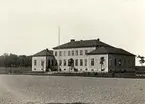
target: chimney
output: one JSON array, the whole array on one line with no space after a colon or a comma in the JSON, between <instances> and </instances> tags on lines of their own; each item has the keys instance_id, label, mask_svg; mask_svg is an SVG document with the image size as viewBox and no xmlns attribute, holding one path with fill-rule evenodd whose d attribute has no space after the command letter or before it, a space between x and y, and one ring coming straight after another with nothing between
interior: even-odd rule
<instances>
[{"instance_id":1,"label":"chimney","mask_svg":"<svg viewBox=\"0 0 145 104\"><path fill-rule=\"evenodd\" d=\"M100 41L99 37L97 40L98 41Z\"/></svg>"},{"instance_id":2,"label":"chimney","mask_svg":"<svg viewBox=\"0 0 145 104\"><path fill-rule=\"evenodd\" d=\"M70 42L74 42L75 40L76 39L71 39Z\"/></svg>"},{"instance_id":3,"label":"chimney","mask_svg":"<svg viewBox=\"0 0 145 104\"><path fill-rule=\"evenodd\" d=\"M46 51L49 52L48 48L46 48Z\"/></svg>"}]
</instances>

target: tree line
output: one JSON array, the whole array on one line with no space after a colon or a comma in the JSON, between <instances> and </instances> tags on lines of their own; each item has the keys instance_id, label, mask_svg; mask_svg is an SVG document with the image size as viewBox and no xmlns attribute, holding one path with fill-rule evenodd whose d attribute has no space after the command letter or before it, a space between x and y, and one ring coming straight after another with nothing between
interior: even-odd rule
<instances>
[{"instance_id":1,"label":"tree line","mask_svg":"<svg viewBox=\"0 0 145 104\"><path fill-rule=\"evenodd\" d=\"M31 67L32 59L32 57L31 56L21 55L17 56L19 55L13 54L12 53L10 54L4 53L4 54L0 56L0 67Z\"/></svg>"}]
</instances>

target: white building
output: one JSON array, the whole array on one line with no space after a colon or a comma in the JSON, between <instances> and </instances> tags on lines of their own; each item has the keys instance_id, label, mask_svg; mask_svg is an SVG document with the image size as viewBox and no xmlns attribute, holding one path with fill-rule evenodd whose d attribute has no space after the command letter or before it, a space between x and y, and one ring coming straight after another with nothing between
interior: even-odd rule
<instances>
[{"instance_id":1,"label":"white building","mask_svg":"<svg viewBox=\"0 0 145 104\"><path fill-rule=\"evenodd\" d=\"M55 67L54 63L56 63L56 61L53 55L53 51L46 49L45 50L41 50L43 51L36 53L37 54L33 55L32 60L32 71L39 72L44 72L48 71L52 69L55 69Z\"/></svg>"},{"instance_id":2,"label":"white building","mask_svg":"<svg viewBox=\"0 0 145 104\"><path fill-rule=\"evenodd\" d=\"M84 40L76 41L73 39L69 42L53 48L53 54L48 50L44 50L34 55L32 61L32 71L41 71L56 70L67 72L75 71L84 72L115 72L134 71L135 69L135 55L132 54L122 49L111 46L99 40L100 39L94 40ZM44 65L43 63L44 61Z\"/></svg>"},{"instance_id":3,"label":"white building","mask_svg":"<svg viewBox=\"0 0 145 104\"><path fill-rule=\"evenodd\" d=\"M54 48L54 55L56 60L58 61L59 65L61 71L72 71L89 72L109 72L116 71L114 72L127 71L134 71L135 69L135 55L132 54L122 49L116 48L105 43L100 41L99 39L95 40L84 40L78 41L72 40L69 42L65 44L58 46Z\"/></svg>"}]
</instances>

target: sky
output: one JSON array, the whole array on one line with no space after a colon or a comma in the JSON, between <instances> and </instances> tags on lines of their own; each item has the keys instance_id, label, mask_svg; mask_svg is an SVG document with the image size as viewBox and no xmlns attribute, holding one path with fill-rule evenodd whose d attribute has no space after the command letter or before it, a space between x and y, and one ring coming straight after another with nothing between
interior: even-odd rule
<instances>
[{"instance_id":1,"label":"sky","mask_svg":"<svg viewBox=\"0 0 145 104\"><path fill-rule=\"evenodd\" d=\"M85 40L101 38L99 39L104 42L117 47L122 48L136 55L140 55L145 56L144 39L145 41L145 0L0 0L0 56L4 53L12 53L20 55L24 54L27 55L32 55L46 48L51 49L58 45L58 26L60 26L60 43L62 44L70 41L70 39L81 40Z\"/></svg>"}]
</instances>

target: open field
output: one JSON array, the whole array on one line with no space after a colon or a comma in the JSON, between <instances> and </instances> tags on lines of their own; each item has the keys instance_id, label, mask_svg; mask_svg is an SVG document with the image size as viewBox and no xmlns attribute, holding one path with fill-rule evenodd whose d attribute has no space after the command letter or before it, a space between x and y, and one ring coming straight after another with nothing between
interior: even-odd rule
<instances>
[{"instance_id":1,"label":"open field","mask_svg":"<svg viewBox=\"0 0 145 104\"><path fill-rule=\"evenodd\" d=\"M91 77L93 78L81 77L73 77L53 76L40 76L20 75L0 75L0 104L37 104L58 103L65 103L80 102L90 104L88 103L99 104L145 104L145 80L143 79L127 79L99 78Z\"/></svg>"}]
</instances>

